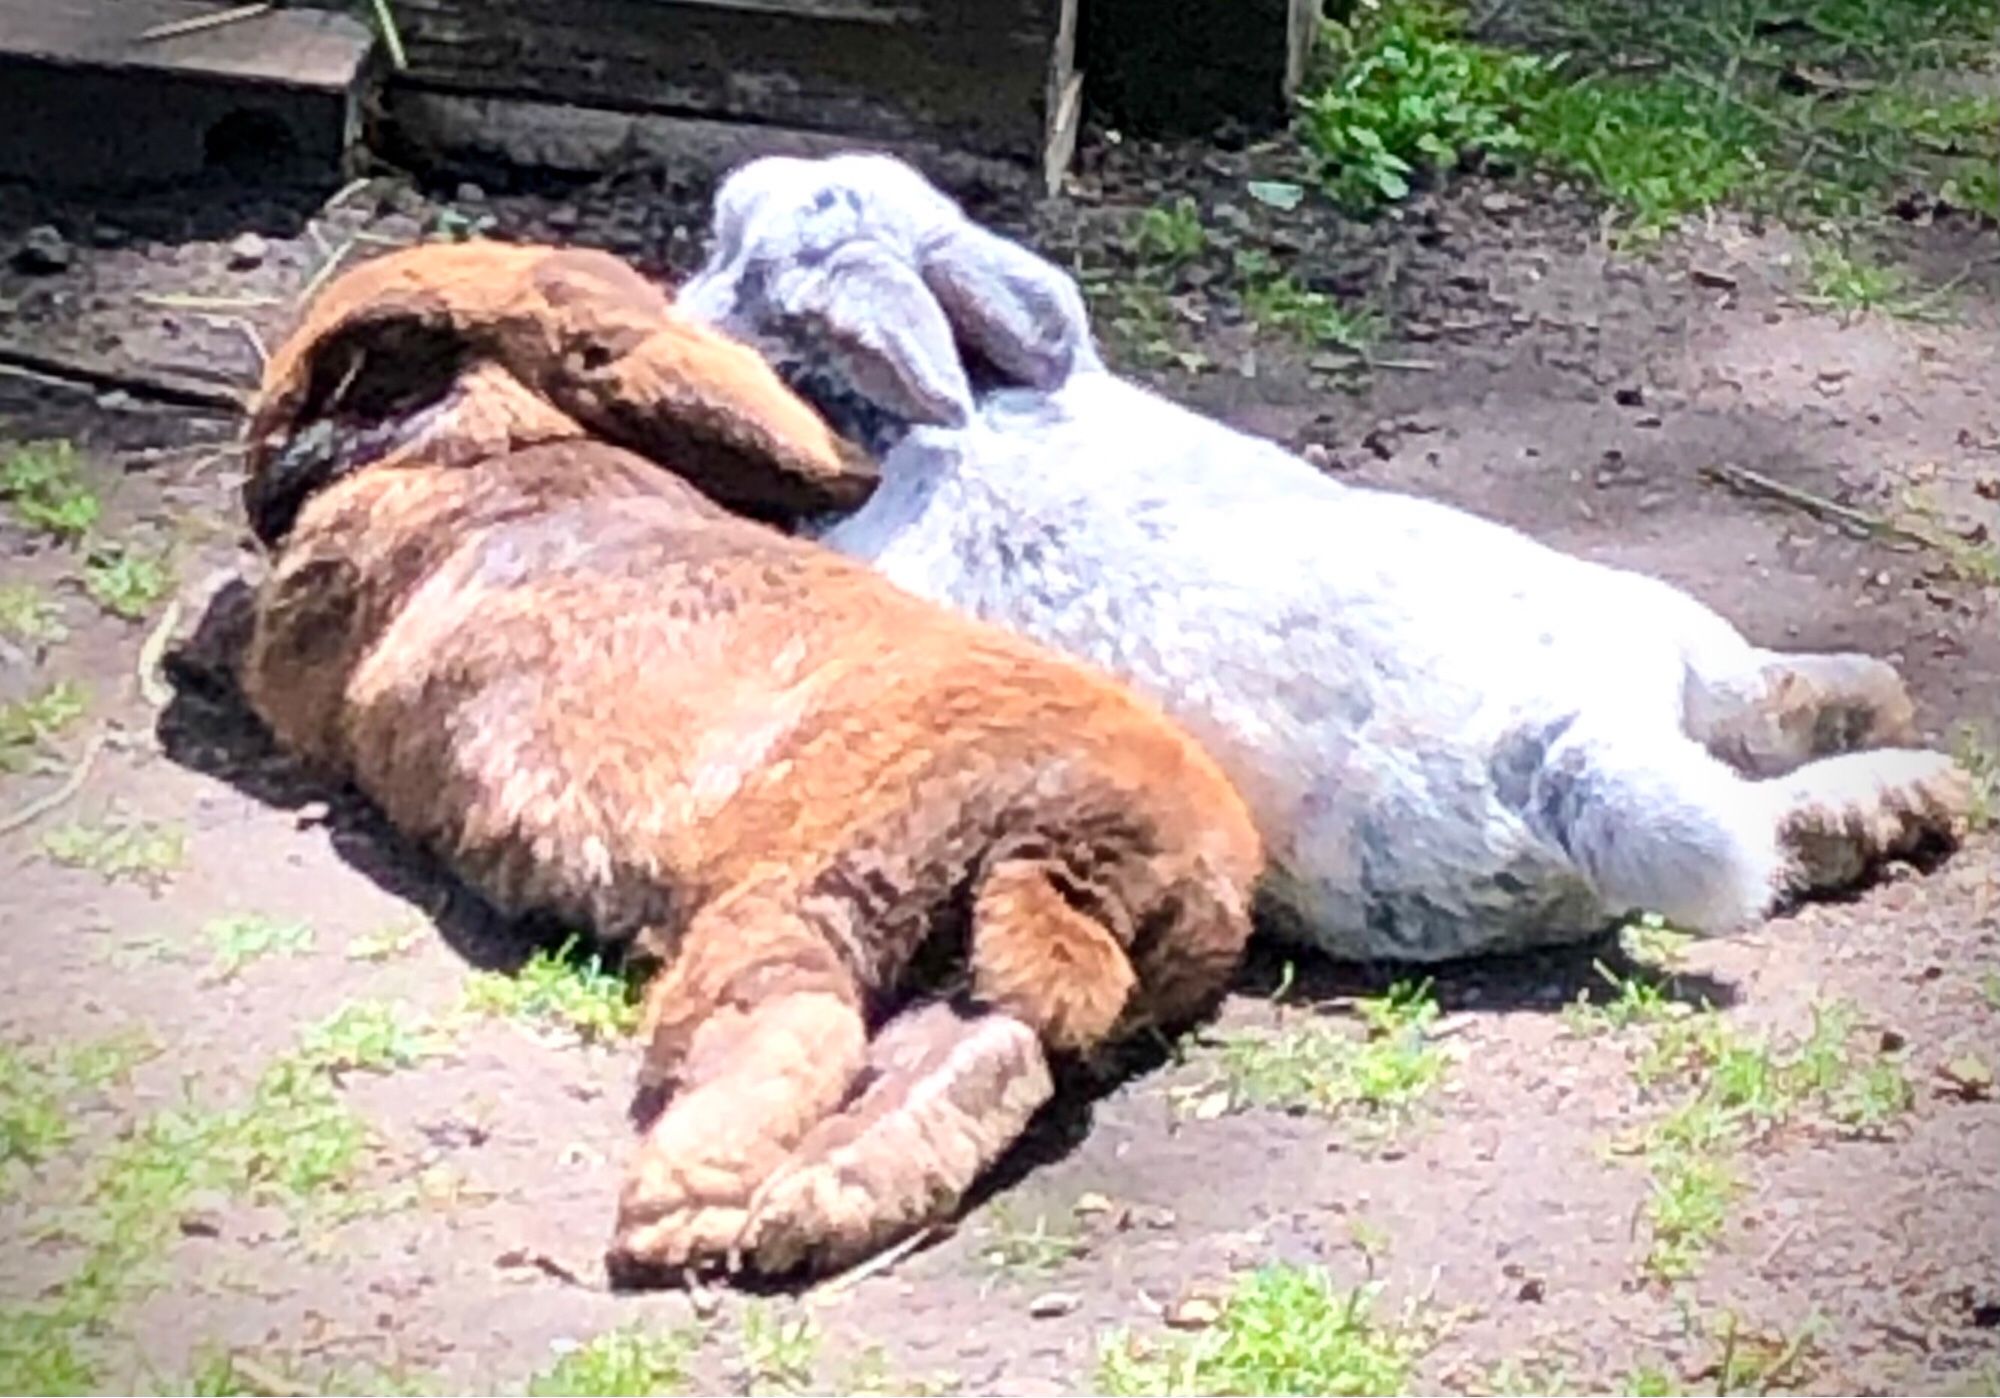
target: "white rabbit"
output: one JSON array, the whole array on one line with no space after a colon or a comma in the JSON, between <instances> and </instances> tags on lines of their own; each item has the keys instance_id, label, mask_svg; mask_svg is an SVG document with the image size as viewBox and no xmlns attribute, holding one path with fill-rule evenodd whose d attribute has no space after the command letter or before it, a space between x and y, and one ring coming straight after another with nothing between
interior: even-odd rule
<instances>
[{"instance_id":1,"label":"white rabbit","mask_svg":"<svg viewBox=\"0 0 2000 1398\"><path fill-rule=\"evenodd\" d=\"M888 157L850 154L819 161L767 157L740 168L719 189L709 261L679 292L678 305L757 345L839 426L882 456L883 484L863 508L821 527L823 542L870 561L895 582L1100 664L1168 707L1217 757L1251 804L1274 864L1266 882L1280 930L1343 957L1419 961L1583 939L1640 909L1697 932L1728 932L1766 915L1791 893L1853 881L1874 861L1959 832L1970 781L1945 755L1912 748L1914 709L1894 669L1862 654L1784 655L1755 647L1705 606L1655 579L1565 556L1512 529L1430 501L1337 483L1273 443L1234 431L1112 375L1096 353L1077 286L1056 267L977 225L912 169Z\"/></svg>"}]
</instances>

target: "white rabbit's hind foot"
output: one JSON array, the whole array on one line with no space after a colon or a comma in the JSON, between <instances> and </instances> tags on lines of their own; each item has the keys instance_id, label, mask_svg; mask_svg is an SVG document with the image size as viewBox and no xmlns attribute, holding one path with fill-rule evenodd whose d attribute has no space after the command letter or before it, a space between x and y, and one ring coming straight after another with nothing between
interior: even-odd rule
<instances>
[{"instance_id":1,"label":"white rabbit's hind foot","mask_svg":"<svg viewBox=\"0 0 2000 1398\"><path fill-rule=\"evenodd\" d=\"M1800 890L1830 889L1852 884L1881 860L1914 853L1928 843L1955 844L1962 834L1973 803L1972 776L1947 755L1928 751L1901 749L1851 754L1810 763L1785 782L1786 800L1778 829L1790 863L1792 883Z\"/></svg>"}]
</instances>

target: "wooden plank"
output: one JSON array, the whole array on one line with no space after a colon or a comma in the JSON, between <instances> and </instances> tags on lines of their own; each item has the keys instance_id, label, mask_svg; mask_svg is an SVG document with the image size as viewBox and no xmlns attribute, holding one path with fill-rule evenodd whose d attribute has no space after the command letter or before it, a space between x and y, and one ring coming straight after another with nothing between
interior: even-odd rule
<instances>
[{"instance_id":1,"label":"wooden plank","mask_svg":"<svg viewBox=\"0 0 2000 1398\"><path fill-rule=\"evenodd\" d=\"M324 11L279 9L192 32L156 39L142 37L150 29L232 10L237 6L197 0L0 0L0 56L105 70L143 70L230 79L331 92L343 92L356 82L373 44L372 34L350 17Z\"/></svg>"},{"instance_id":2,"label":"wooden plank","mask_svg":"<svg viewBox=\"0 0 2000 1398\"><path fill-rule=\"evenodd\" d=\"M732 0L396 0L396 12L411 67L406 77L430 89L765 123L884 139L921 135L945 137L977 153L1035 161L1045 155L1051 62L1067 0L905 0L894 6L867 5L867 19L839 16L822 0Z\"/></svg>"}]
</instances>

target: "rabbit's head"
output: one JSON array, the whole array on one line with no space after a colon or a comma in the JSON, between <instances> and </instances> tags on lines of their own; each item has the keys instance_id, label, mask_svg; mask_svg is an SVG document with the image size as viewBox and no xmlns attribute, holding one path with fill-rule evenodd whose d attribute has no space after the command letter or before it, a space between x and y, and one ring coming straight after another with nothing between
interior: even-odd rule
<instances>
[{"instance_id":1,"label":"rabbit's head","mask_svg":"<svg viewBox=\"0 0 2000 1398\"><path fill-rule=\"evenodd\" d=\"M679 305L763 349L787 379L837 422L879 445L902 426L961 426L970 418L976 390L1009 385L1054 389L1075 369L1098 366L1081 295L1072 278L1025 249L970 222L956 204L906 164L885 155L847 154L820 160L772 156L750 162L727 177L716 195L709 260L680 290Z\"/></svg>"},{"instance_id":2,"label":"rabbit's head","mask_svg":"<svg viewBox=\"0 0 2000 1398\"><path fill-rule=\"evenodd\" d=\"M479 243L414 247L371 260L339 277L312 303L303 322L271 360L247 430L249 473L244 499L253 530L268 546L282 541L308 497L357 469L419 459L428 465L466 464L537 442L590 436L646 456L731 508L777 520L856 505L877 481L875 467L789 391L755 352L682 314L660 291L615 257L595 252Z\"/></svg>"}]
</instances>

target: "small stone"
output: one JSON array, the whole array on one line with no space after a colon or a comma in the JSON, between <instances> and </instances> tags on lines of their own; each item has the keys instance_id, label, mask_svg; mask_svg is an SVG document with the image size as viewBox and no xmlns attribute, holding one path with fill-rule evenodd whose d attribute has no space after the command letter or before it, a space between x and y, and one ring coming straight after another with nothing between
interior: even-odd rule
<instances>
[{"instance_id":1,"label":"small stone","mask_svg":"<svg viewBox=\"0 0 2000 1398\"><path fill-rule=\"evenodd\" d=\"M1643 389L1638 386L1625 386L1614 391L1614 400L1618 405L1628 407L1639 407L1644 405L1644 396Z\"/></svg>"},{"instance_id":2,"label":"small stone","mask_svg":"<svg viewBox=\"0 0 2000 1398\"><path fill-rule=\"evenodd\" d=\"M1984 1100L1992 1095L1994 1084L1993 1070L1977 1055L1968 1053L1956 1057L1939 1066L1938 1075L1953 1094L1966 1101Z\"/></svg>"},{"instance_id":3,"label":"small stone","mask_svg":"<svg viewBox=\"0 0 2000 1398\"><path fill-rule=\"evenodd\" d=\"M222 1228L219 1216L212 1210L192 1210L182 1215L178 1223L178 1230L184 1237L215 1238L221 1236Z\"/></svg>"},{"instance_id":4,"label":"small stone","mask_svg":"<svg viewBox=\"0 0 2000 1398\"><path fill-rule=\"evenodd\" d=\"M1496 191L1481 197L1480 208L1489 215L1504 215L1514 212L1523 207L1521 200L1503 191Z\"/></svg>"},{"instance_id":5,"label":"small stone","mask_svg":"<svg viewBox=\"0 0 2000 1398\"><path fill-rule=\"evenodd\" d=\"M1532 1277L1522 1282L1516 1294L1518 1300L1527 1303L1540 1303L1545 1299L1546 1285L1544 1279Z\"/></svg>"},{"instance_id":6,"label":"small stone","mask_svg":"<svg viewBox=\"0 0 2000 1398\"><path fill-rule=\"evenodd\" d=\"M470 182L463 182L458 185L454 196L456 202L476 204L484 202L487 197L486 192L480 185Z\"/></svg>"},{"instance_id":7,"label":"small stone","mask_svg":"<svg viewBox=\"0 0 2000 1398\"><path fill-rule=\"evenodd\" d=\"M228 246L228 264L231 270L244 271L256 268L264 262L269 250L267 241L260 235L252 231L246 231L232 240Z\"/></svg>"},{"instance_id":8,"label":"small stone","mask_svg":"<svg viewBox=\"0 0 2000 1398\"><path fill-rule=\"evenodd\" d=\"M11 259L16 270L30 275L50 275L67 271L73 260L73 251L58 229L51 225L39 225L29 230Z\"/></svg>"},{"instance_id":9,"label":"small stone","mask_svg":"<svg viewBox=\"0 0 2000 1398\"><path fill-rule=\"evenodd\" d=\"M1054 1318L1067 1315L1078 1309L1082 1300L1076 1293L1056 1291L1038 1295L1028 1303L1028 1314L1035 1318Z\"/></svg>"},{"instance_id":10,"label":"small stone","mask_svg":"<svg viewBox=\"0 0 2000 1398\"><path fill-rule=\"evenodd\" d=\"M1087 1192L1078 1197L1073 1207L1073 1212L1081 1217L1108 1213L1114 1209L1115 1205L1109 1197L1099 1192Z\"/></svg>"},{"instance_id":11,"label":"small stone","mask_svg":"<svg viewBox=\"0 0 2000 1398\"><path fill-rule=\"evenodd\" d=\"M1183 1298L1172 1305L1163 1313L1163 1321L1170 1328L1180 1330L1200 1330L1213 1326L1221 1319L1223 1308L1220 1302L1211 1296L1197 1294Z\"/></svg>"},{"instance_id":12,"label":"small stone","mask_svg":"<svg viewBox=\"0 0 2000 1398\"><path fill-rule=\"evenodd\" d=\"M1132 1210L1133 1221L1139 1226L1156 1231L1164 1231L1172 1229L1177 1224L1177 1216L1172 1209L1162 1206L1140 1206Z\"/></svg>"}]
</instances>

